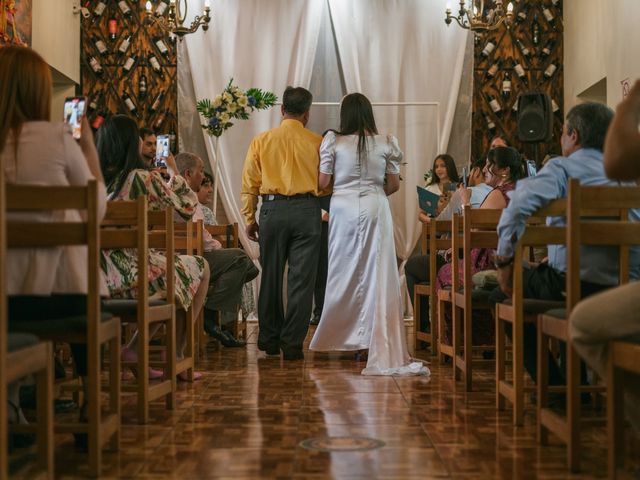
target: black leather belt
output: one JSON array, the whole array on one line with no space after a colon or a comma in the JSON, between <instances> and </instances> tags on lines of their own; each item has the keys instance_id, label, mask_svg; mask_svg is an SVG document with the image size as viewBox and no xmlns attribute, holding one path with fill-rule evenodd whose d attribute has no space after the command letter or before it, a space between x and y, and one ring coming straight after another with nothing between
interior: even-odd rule
<instances>
[{"instance_id":1,"label":"black leather belt","mask_svg":"<svg viewBox=\"0 0 640 480\"><path fill-rule=\"evenodd\" d=\"M305 199L312 198L316 198L316 196L310 193L306 193L304 194L298 194L289 196L277 194L263 194L262 197L263 201L286 200Z\"/></svg>"}]
</instances>

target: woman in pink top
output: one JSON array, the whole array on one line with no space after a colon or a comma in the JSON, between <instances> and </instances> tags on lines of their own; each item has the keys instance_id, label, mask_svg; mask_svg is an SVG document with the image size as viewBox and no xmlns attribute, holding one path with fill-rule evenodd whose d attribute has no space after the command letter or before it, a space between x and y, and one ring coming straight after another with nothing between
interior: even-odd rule
<instances>
[{"instance_id":1,"label":"woman in pink top","mask_svg":"<svg viewBox=\"0 0 640 480\"><path fill-rule=\"evenodd\" d=\"M74 185L85 186L89 180L97 180L99 189L98 216L102 219L106 206L106 191L92 134L87 121L83 118L81 139L76 143L67 124L50 122L50 108L52 93L52 81L49 67L39 55L29 48L10 46L0 49L0 160L7 183L65 186ZM41 249L15 249L8 254L6 263L9 325L11 331L20 331L20 321L48 320L86 314L87 273L87 256L84 247L61 247ZM58 218L63 221L80 220L80 211L60 211L37 213L11 213L9 218L48 221ZM86 345L71 345L78 373L82 377L86 376ZM15 385L9 392L9 400L13 406L10 412L10 421L25 421L18 407L18 389ZM101 293L108 295L108 290L103 283Z\"/></svg>"}]
</instances>

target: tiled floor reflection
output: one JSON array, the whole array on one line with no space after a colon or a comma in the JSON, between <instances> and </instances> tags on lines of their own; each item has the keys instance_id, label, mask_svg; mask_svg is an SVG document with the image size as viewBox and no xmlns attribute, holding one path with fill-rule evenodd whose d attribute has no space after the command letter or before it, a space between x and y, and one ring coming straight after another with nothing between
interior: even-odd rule
<instances>
[{"instance_id":1,"label":"tiled floor reflection","mask_svg":"<svg viewBox=\"0 0 640 480\"><path fill-rule=\"evenodd\" d=\"M496 412L494 396L493 364L484 364L475 371L475 392L467 393L453 383L451 366L431 364L432 377L388 378L369 378L358 375L364 364L355 362L351 354L326 355L306 353L305 361L285 362L276 358L266 358L256 350L254 326L246 349L211 349L201 367L205 374L202 380L192 384L181 383L177 409L169 413L161 402L153 406L150 425L137 426L132 401L126 400L123 411L122 449L118 454L104 453L104 478L181 479L234 478L315 479L338 478L350 479L501 478L583 478L604 477L606 472L605 430L601 427L589 427L583 437L583 474L571 476L565 469L565 449L555 440L550 447L541 447L536 443L533 410L526 415L526 426L517 429L512 426L510 412ZM383 440L385 447L371 451L326 452L306 450L298 444L309 437L367 437ZM77 478L86 474L85 457L74 451L70 437L59 436L56 451L56 468L59 478ZM631 468L640 466L638 440L631 440L628 449Z\"/></svg>"}]
</instances>

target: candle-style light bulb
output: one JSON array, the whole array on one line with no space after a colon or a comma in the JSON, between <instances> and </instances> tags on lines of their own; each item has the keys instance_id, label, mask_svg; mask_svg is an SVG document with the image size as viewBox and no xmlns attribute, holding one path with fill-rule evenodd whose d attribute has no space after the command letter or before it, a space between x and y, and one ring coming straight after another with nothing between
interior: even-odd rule
<instances>
[{"instance_id":1,"label":"candle-style light bulb","mask_svg":"<svg viewBox=\"0 0 640 480\"><path fill-rule=\"evenodd\" d=\"M151 1L147 0L145 6L145 10L146 8L147 13L150 13L152 9L152 5Z\"/></svg>"},{"instance_id":2,"label":"candle-style light bulb","mask_svg":"<svg viewBox=\"0 0 640 480\"><path fill-rule=\"evenodd\" d=\"M511 15L513 12L514 7L512 2L509 2L507 6L507 11L508 15Z\"/></svg>"},{"instance_id":3,"label":"candle-style light bulb","mask_svg":"<svg viewBox=\"0 0 640 480\"><path fill-rule=\"evenodd\" d=\"M205 10L210 10L210 0L205 0L204 5Z\"/></svg>"}]
</instances>

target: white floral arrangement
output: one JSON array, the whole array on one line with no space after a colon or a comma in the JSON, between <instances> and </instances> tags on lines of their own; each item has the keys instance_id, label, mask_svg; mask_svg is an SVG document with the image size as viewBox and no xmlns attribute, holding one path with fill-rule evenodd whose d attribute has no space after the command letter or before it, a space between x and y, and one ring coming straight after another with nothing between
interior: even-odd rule
<instances>
[{"instance_id":1,"label":"white floral arrangement","mask_svg":"<svg viewBox=\"0 0 640 480\"><path fill-rule=\"evenodd\" d=\"M277 100L277 96L271 92L265 91L255 88L251 88L247 91L243 91L233 84L233 77L221 94L215 97L213 100L205 99L198 101L196 106L197 110L207 121L202 126L209 134L217 137L221 136L224 131L233 126L232 120L238 119L245 120L249 119L251 112L257 109L262 110L267 109L273 106Z\"/></svg>"},{"instance_id":2,"label":"white floral arrangement","mask_svg":"<svg viewBox=\"0 0 640 480\"><path fill-rule=\"evenodd\" d=\"M435 174L432 168L425 173L423 179L424 177L425 186L427 186L431 185Z\"/></svg>"}]
</instances>

